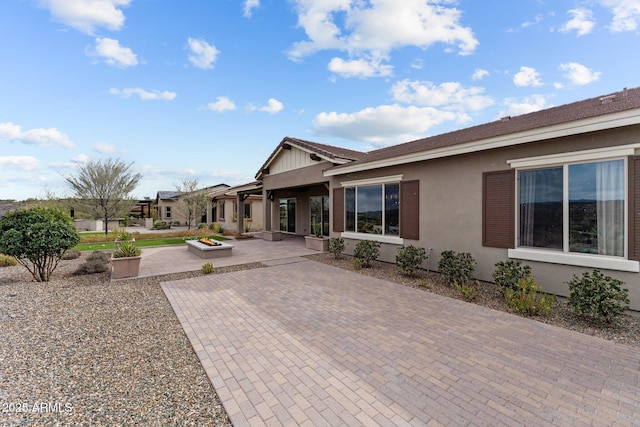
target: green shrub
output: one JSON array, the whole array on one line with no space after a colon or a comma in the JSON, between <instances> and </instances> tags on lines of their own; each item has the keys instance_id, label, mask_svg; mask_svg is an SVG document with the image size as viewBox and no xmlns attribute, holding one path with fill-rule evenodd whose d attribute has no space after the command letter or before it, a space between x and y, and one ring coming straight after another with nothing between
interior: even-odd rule
<instances>
[{"instance_id":1,"label":"green shrub","mask_svg":"<svg viewBox=\"0 0 640 427\"><path fill-rule=\"evenodd\" d=\"M345 248L344 239L340 238L330 238L329 240L328 247L329 251L334 254L335 259L341 258L340 257L343 252Z\"/></svg>"},{"instance_id":2,"label":"green shrub","mask_svg":"<svg viewBox=\"0 0 640 427\"><path fill-rule=\"evenodd\" d=\"M81 252L79 251L69 251L62 255L61 259L64 260L73 260L78 258L81 256Z\"/></svg>"},{"instance_id":3,"label":"green shrub","mask_svg":"<svg viewBox=\"0 0 640 427\"><path fill-rule=\"evenodd\" d=\"M578 315L590 317L603 322L610 323L616 320L623 314L629 303L628 290L622 287L623 282L608 276L603 276L599 270L595 269L591 274L584 272L581 279L576 276L568 283L570 294L568 301L574 313Z\"/></svg>"},{"instance_id":4,"label":"green shrub","mask_svg":"<svg viewBox=\"0 0 640 427\"><path fill-rule=\"evenodd\" d=\"M118 247L113 253L113 258L118 258L133 257L140 256L141 250L137 248L134 241L121 241Z\"/></svg>"},{"instance_id":5,"label":"green shrub","mask_svg":"<svg viewBox=\"0 0 640 427\"><path fill-rule=\"evenodd\" d=\"M521 261L511 259L506 261L501 261L495 264L496 269L493 274L493 278L496 284L504 291L507 289L517 290L519 280L528 277L531 273L531 268L527 265L521 265Z\"/></svg>"},{"instance_id":6,"label":"green shrub","mask_svg":"<svg viewBox=\"0 0 640 427\"><path fill-rule=\"evenodd\" d=\"M31 273L36 281L49 281L51 274L55 269L66 251L78 244L80 238L71 218L66 213L54 208L31 207L10 212L0 218L0 253L12 256Z\"/></svg>"},{"instance_id":7,"label":"green shrub","mask_svg":"<svg viewBox=\"0 0 640 427\"><path fill-rule=\"evenodd\" d=\"M171 225L176 226L180 226L180 222L178 221L173 221Z\"/></svg>"},{"instance_id":8,"label":"green shrub","mask_svg":"<svg viewBox=\"0 0 640 427\"><path fill-rule=\"evenodd\" d=\"M13 266L17 265L17 261L14 257L2 254L0 254L0 267L4 267Z\"/></svg>"},{"instance_id":9,"label":"green shrub","mask_svg":"<svg viewBox=\"0 0 640 427\"><path fill-rule=\"evenodd\" d=\"M210 225L210 229L215 233L217 234L221 234L224 232L223 228L221 224L217 222L215 222Z\"/></svg>"},{"instance_id":10,"label":"green shrub","mask_svg":"<svg viewBox=\"0 0 640 427\"><path fill-rule=\"evenodd\" d=\"M203 274L211 274L213 270L213 264L209 262L204 264L203 263L201 270Z\"/></svg>"},{"instance_id":11,"label":"green shrub","mask_svg":"<svg viewBox=\"0 0 640 427\"><path fill-rule=\"evenodd\" d=\"M359 242L356 246L354 250L353 256L361 261L362 267L371 267L371 262L376 260L379 256L380 242L368 240L364 240Z\"/></svg>"},{"instance_id":12,"label":"green shrub","mask_svg":"<svg viewBox=\"0 0 640 427\"><path fill-rule=\"evenodd\" d=\"M85 262L80 265L75 271L74 274L79 275L101 273L108 271L109 261L109 256L107 252L94 251L86 258Z\"/></svg>"},{"instance_id":13,"label":"green shrub","mask_svg":"<svg viewBox=\"0 0 640 427\"><path fill-rule=\"evenodd\" d=\"M450 284L456 283L461 284L466 284L472 279L476 263L473 257L470 253L459 253L457 254L453 251L448 250L442 252L438 267L440 273L445 277L446 281Z\"/></svg>"},{"instance_id":14,"label":"green shrub","mask_svg":"<svg viewBox=\"0 0 640 427\"><path fill-rule=\"evenodd\" d=\"M468 301L472 301L478 295L478 290L477 286L465 283L461 284L454 282L451 286L458 291L464 300Z\"/></svg>"},{"instance_id":15,"label":"green shrub","mask_svg":"<svg viewBox=\"0 0 640 427\"><path fill-rule=\"evenodd\" d=\"M160 230L170 229L170 224L169 224L165 221L160 221L156 220L158 221L154 221L153 225L153 229Z\"/></svg>"},{"instance_id":16,"label":"green shrub","mask_svg":"<svg viewBox=\"0 0 640 427\"><path fill-rule=\"evenodd\" d=\"M505 301L510 310L526 315L537 315L548 316L551 312L556 300L555 295L543 294L538 294L538 286L535 284L533 276L529 275L520 279L517 283L516 289L508 288L505 289Z\"/></svg>"},{"instance_id":17,"label":"green shrub","mask_svg":"<svg viewBox=\"0 0 640 427\"><path fill-rule=\"evenodd\" d=\"M204 223L200 223L197 225L197 229L208 229L208 224Z\"/></svg>"},{"instance_id":18,"label":"green shrub","mask_svg":"<svg viewBox=\"0 0 640 427\"><path fill-rule=\"evenodd\" d=\"M420 268L421 264L427 259L426 250L412 245L410 245L399 249L395 259L398 266L404 273L409 275L413 274L416 269Z\"/></svg>"}]
</instances>

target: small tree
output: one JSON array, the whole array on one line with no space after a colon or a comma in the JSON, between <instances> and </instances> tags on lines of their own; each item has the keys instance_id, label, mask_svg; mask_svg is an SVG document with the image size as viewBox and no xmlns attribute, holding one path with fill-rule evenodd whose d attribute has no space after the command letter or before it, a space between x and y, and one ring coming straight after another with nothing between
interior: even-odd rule
<instances>
[{"instance_id":1,"label":"small tree","mask_svg":"<svg viewBox=\"0 0 640 427\"><path fill-rule=\"evenodd\" d=\"M0 253L12 256L31 273L36 281L49 281L51 274L55 269L66 251L78 244L79 240L79 235L73 224L72 218L55 208L33 207L7 213L4 217L0 218Z\"/></svg>"},{"instance_id":2,"label":"small tree","mask_svg":"<svg viewBox=\"0 0 640 427\"><path fill-rule=\"evenodd\" d=\"M120 160L109 159L104 161L90 161L79 168L76 177L66 177L65 181L74 192L80 203L85 204L94 217L104 219L104 233L108 235L108 220L122 214L127 214L134 203L131 193L137 187L142 175L131 171L133 163L127 164Z\"/></svg>"},{"instance_id":3,"label":"small tree","mask_svg":"<svg viewBox=\"0 0 640 427\"><path fill-rule=\"evenodd\" d=\"M199 179L193 179L183 178L180 183L174 185L176 190L181 193L176 206L177 211L185 218L189 230L196 219L201 218L206 209L207 202L205 192L198 190L199 184Z\"/></svg>"}]
</instances>

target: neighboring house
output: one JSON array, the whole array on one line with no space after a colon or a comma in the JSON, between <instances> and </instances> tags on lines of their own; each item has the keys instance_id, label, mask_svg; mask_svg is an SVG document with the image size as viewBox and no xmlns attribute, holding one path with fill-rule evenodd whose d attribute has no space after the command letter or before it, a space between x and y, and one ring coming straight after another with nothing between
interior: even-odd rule
<instances>
[{"instance_id":1,"label":"neighboring house","mask_svg":"<svg viewBox=\"0 0 640 427\"><path fill-rule=\"evenodd\" d=\"M262 230L263 226L263 204L261 195L254 195L244 194L243 190L253 190L253 183L236 187L231 187L225 184L207 189L207 196L208 204L206 215L202 217L202 222L209 224L216 222L220 224L225 231L232 231L243 232L246 225L251 231Z\"/></svg>"},{"instance_id":2,"label":"neighboring house","mask_svg":"<svg viewBox=\"0 0 640 427\"><path fill-rule=\"evenodd\" d=\"M178 191L158 191L157 194L155 204L155 208L157 212L157 217L159 221L166 221L167 223L171 223L178 221L181 225L186 223L186 218L178 212L177 206L179 198L183 193Z\"/></svg>"},{"instance_id":3,"label":"neighboring house","mask_svg":"<svg viewBox=\"0 0 640 427\"><path fill-rule=\"evenodd\" d=\"M425 247L430 255L428 267L434 271L442 251L470 252L477 261L476 278L491 281L496 262L512 258L521 260L530 265L537 282L543 290L561 295L568 295L567 280L595 268L626 282L633 309L640 310L640 87L548 109L364 153L285 137L256 174L257 181L245 194L262 194L264 205L264 229L302 235L310 234L311 222L321 221L325 235L344 238L349 254L360 240L370 239L382 242L380 260L394 262L398 248L408 245Z\"/></svg>"},{"instance_id":4,"label":"neighboring house","mask_svg":"<svg viewBox=\"0 0 640 427\"><path fill-rule=\"evenodd\" d=\"M200 217L194 219L192 226L196 226L200 223L212 224L216 222L220 224L225 231L244 232L246 225L251 231L262 230L263 226L263 204L261 195L244 194L243 190L254 190L254 183L246 185L231 187L225 183L196 190L205 194L206 200L206 208ZM184 211L179 202L181 197L185 197L185 193L176 191L158 191L156 198L156 207L158 214L158 219L172 223L177 221L182 225L186 224L187 219Z\"/></svg>"}]
</instances>

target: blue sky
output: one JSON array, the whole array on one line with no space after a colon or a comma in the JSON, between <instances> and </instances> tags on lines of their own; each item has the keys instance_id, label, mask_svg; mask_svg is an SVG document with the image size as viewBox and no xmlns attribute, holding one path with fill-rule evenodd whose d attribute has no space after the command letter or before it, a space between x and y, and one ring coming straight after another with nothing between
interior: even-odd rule
<instances>
[{"instance_id":1,"label":"blue sky","mask_svg":"<svg viewBox=\"0 0 640 427\"><path fill-rule=\"evenodd\" d=\"M77 166L89 160L120 158L144 175L135 197L155 196L157 190L171 190L184 179L198 179L202 186L250 183L260 166L283 137L290 136L364 151L496 120L502 116L522 114L640 85L640 0L521 0L517 1L388 0L4 0L0 8L0 200L71 196L62 178L75 174Z\"/></svg>"}]
</instances>

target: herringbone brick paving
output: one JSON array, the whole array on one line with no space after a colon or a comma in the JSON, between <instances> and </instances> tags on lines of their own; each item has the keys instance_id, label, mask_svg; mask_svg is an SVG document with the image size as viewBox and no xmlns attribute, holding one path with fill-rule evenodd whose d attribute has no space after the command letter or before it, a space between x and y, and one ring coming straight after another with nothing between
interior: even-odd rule
<instances>
[{"instance_id":1,"label":"herringbone brick paving","mask_svg":"<svg viewBox=\"0 0 640 427\"><path fill-rule=\"evenodd\" d=\"M163 283L164 290L235 427L252 425L528 425L640 425L640 353L637 349L486 308L298 258L271 267Z\"/></svg>"}]
</instances>

